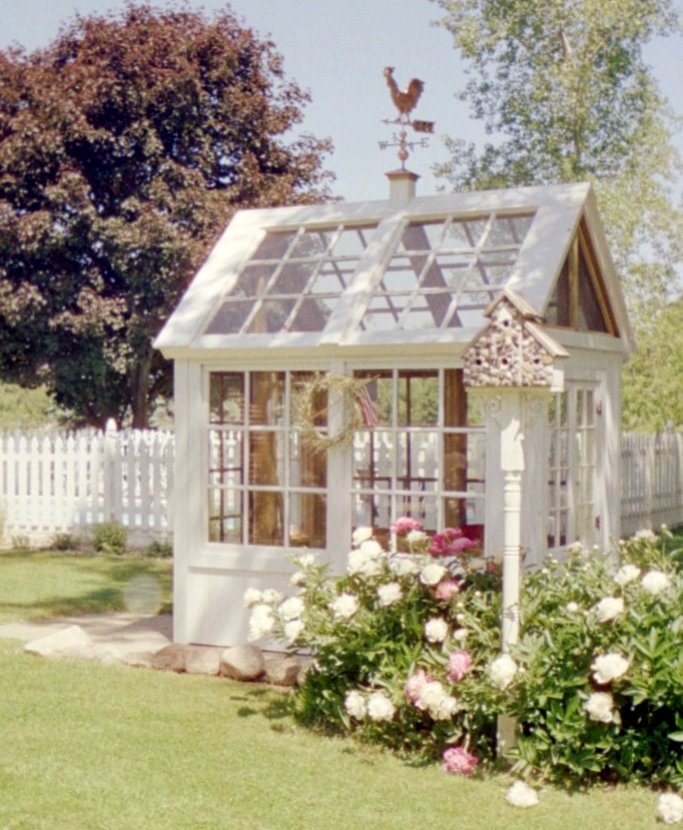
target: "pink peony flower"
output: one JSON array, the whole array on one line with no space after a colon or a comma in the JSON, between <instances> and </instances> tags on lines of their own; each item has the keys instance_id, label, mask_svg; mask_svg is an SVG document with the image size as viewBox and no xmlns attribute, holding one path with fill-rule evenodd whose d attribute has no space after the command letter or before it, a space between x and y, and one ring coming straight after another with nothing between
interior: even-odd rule
<instances>
[{"instance_id":1,"label":"pink peony flower","mask_svg":"<svg viewBox=\"0 0 683 830\"><path fill-rule=\"evenodd\" d=\"M444 751L443 756L442 769L448 773L469 776L473 773L475 768L479 763L477 758L469 753L463 747L449 747Z\"/></svg>"},{"instance_id":2,"label":"pink peony flower","mask_svg":"<svg viewBox=\"0 0 683 830\"><path fill-rule=\"evenodd\" d=\"M424 669L421 669L410 677L405 685L404 692L406 697L411 703L419 708L423 708L419 704L421 692L427 683L433 682L434 678L426 673Z\"/></svg>"},{"instance_id":3,"label":"pink peony flower","mask_svg":"<svg viewBox=\"0 0 683 830\"><path fill-rule=\"evenodd\" d=\"M432 539L428 552L433 556L450 556L457 555L465 551L478 547L477 542L465 537L462 531L458 528L447 528L441 533L436 533Z\"/></svg>"},{"instance_id":4,"label":"pink peony flower","mask_svg":"<svg viewBox=\"0 0 683 830\"><path fill-rule=\"evenodd\" d=\"M435 592L435 598L439 601L448 602L453 596L459 592L459 581L452 579L447 579L440 582L437 586Z\"/></svg>"},{"instance_id":5,"label":"pink peony flower","mask_svg":"<svg viewBox=\"0 0 683 830\"><path fill-rule=\"evenodd\" d=\"M464 650L453 651L449 656L449 660L447 670L447 677L454 682L458 682L470 672L472 668L472 659L470 653Z\"/></svg>"},{"instance_id":6,"label":"pink peony flower","mask_svg":"<svg viewBox=\"0 0 683 830\"><path fill-rule=\"evenodd\" d=\"M399 535L403 535L411 531L421 531L423 528L423 523L408 516L397 518L395 523L391 525L391 531Z\"/></svg>"}]
</instances>

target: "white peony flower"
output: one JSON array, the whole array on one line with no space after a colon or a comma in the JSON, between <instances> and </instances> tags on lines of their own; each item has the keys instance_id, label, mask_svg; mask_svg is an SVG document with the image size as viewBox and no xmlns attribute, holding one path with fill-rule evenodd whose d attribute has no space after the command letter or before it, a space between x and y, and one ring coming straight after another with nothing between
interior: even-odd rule
<instances>
[{"instance_id":1,"label":"white peony flower","mask_svg":"<svg viewBox=\"0 0 683 830\"><path fill-rule=\"evenodd\" d=\"M448 634L448 624L443 618L432 618L424 625L425 636L428 641L434 643L443 642L446 638Z\"/></svg>"},{"instance_id":2,"label":"white peony flower","mask_svg":"<svg viewBox=\"0 0 683 830\"><path fill-rule=\"evenodd\" d=\"M605 597L596 604L595 609L598 621L603 622L611 621L624 611L624 602L622 598L618 597Z\"/></svg>"},{"instance_id":3,"label":"white peony flower","mask_svg":"<svg viewBox=\"0 0 683 830\"><path fill-rule=\"evenodd\" d=\"M446 568L436 563L427 564L421 571L420 576L420 581L427 586L435 586L441 581L447 572Z\"/></svg>"},{"instance_id":4,"label":"white peony flower","mask_svg":"<svg viewBox=\"0 0 683 830\"><path fill-rule=\"evenodd\" d=\"M305 626L301 619L295 619L289 621L284 624L284 633L286 638L291 642L296 641L303 631Z\"/></svg>"},{"instance_id":5,"label":"white peony flower","mask_svg":"<svg viewBox=\"0 0 683 830\"><path fill-rule=\"evenodd\" d=\"M365 699L361 693L356 690L351 690L346 696L344 702L345 709L350 716L356 720L363 720L367 714L367 704Z\"/></svg>"},{"instance_id":6,"label":"white peony flower","mask_svg":"<svg viewBox=\"0 0 683 830\"><path fill-rule=\"evenodd\" d=\"M303 568L307 568L312 566L315 563L316 559L315 555L311 553L306 553L294 557L293 561Z\"/></svg>"},{"instance_id":7,"label":"white peony flower","mask_svg":"<svg viewBox=\"0 0 683 830\"><path fill-rule=\"evenodd\" d=\"M385 553L380 543L373 539L363 541L360 545L360 550L364 552L369 558L376 559L381 557Z\"/></svg>"},{"instance_id":8,"label":"white peony flower","mask_svg":"<svg viewBox=\"0 0 683 830\"><path fill-rule=\"evenodd\" d=\"M253 607L249 622L249 640L256 640L271 632L275 623L275 619L272 608L268 605L262 604L258 604Z\"/></svg>"},{"instance_id":9,"label":"white peony flower","mask_svg":"<svg viewBox=\"0 0 683 830\"><path fill-rule=\"evenodd\" d=\"M643 590L648 594L655 596L661 593L668 588L671 584L669 577L663 572L656 570L651 570L642 577L641 584Z\"/></svg>"},{"instance_id":10,"label":"white peony flower","mask_svg":"<svg viewBox=\"0 0 683 830\"><path fill-rule=\"evenodd\" d=\"M614 578L616 583L623 586L637 579L640 575L640 569L636 566L632 564L625 564L619 568Z\"/></svg>"},{"instance_id":11,"label":"white peony flower","mask_svg":"<svg viewBox=\"0 0 683 830\"><path fill-rule=\"evenodd\" d=\"M373 535L373 531L372 527L367 527L363 526L355 529L352 535L352 543L354 547L358 547L365 541L371 539Z\"/></svg>"},{"instance_id":12,"label":"white peony flower","mask_svg":"<svg viewBox=\"0 0 683 830\"><path fill-rule=\"evenodd\" d=\"M354 594L342 593L331 605L331 607L336 619L350 619L357 611L359 607L359 600Z\"/></svg>"},{"instance_id":13,"label":"white peony flower","mask_svg":"<svg viewBox=\"0 0 683 830\"><path fill-rule=\"evenodd\" d=\"M283 595L278 591L274 589L267 589L263 591L262 598L262 602L269 604L274 605L282 601Z\"/></svg>"},{"instance_id":14,"label":"white peony flower","mask_svg":"<svg viewBox=\"0 0 683 830\"><path fill-rule=\"evenodd\" d=\"M427 535L424 531L420 530L410 530L406 535L405 539L409 546L420 545L426 541Z\"/></svg>"},{"instance_id":15,"label":"white peony flower","mask_svg":"<svg viewBox=\"0 0 683 830\"><path fill-rule=\"evenodd\" d=\"M414 559L407 555L400 555L391 558L389 561L389 569L398 576L404 576L413 575L419 572L420 568L420 564Z\"/></svg>"},{"instance_id":16,"label":"white peony flower","mask_svg":"<svg viewBox=\"0 0 683 830\"><path fill-rule=\"evenodd\" d=\"M391 582L380 586L379 587L377 592L378 596L378 604L383 607L388 607L400 601L403 595L400 584L395 582Z\"/></svg>"},{"instance_id":17,"label":"white peony flower","mask_svg":"<svg viewBox=\"0 0 683 830\"><path fill-rule=\"evenodd\" d=\"M664 793L659 796L657 807L657 813L659 818L665 823L671 824L683 821L683 798L674 793Z\"/></svg>"},{"instance_id":18,"label":"white peony flower","mask_svg":"<svg viewBox=\"0 0 683 830\"><path fill-rule=\"evenodd\" d=\"M630 661L626 659L619 653L609 653L596 657L591 666L593 670L593 678L598 684L603 685L611 682L625 675L630 665Z\"/></svg>"},{"instance_id":19,"label":"white peony flower","mask_svg":"<svg viewBox=\"0 0 683 830\"><path fill-rule=\"evenodd\" d=\"M566 609L568 613L572 613L573 614L579 611L579 605L575 602L572 601L567 604Z\"/></svg>"},{"instance_id":20,"label":"white peony flower","mask_svg":"<svg viewBox=\"0 0 683 830\"><path fill-rule=\"evenodd\" d=\"M510 685L518 669L517 665L513 659L507 654L502 654L491 663L489 670L489 676L494 686L500 690L504 690Z\"/></svg>"},{"instance_id":21,"label":"white peony flower","mask_svg":"<svg viewBox=\"0 0 683 830\"><path fill-rule=\"evenodd\" d=\"M606 723L611 723L614 718L614 699L610 693L602 692L593 692L584 703L583 707L591 720Z\"/></svg>"},{"instance_id":22,"label":"white peony flower","mask_svg":"<svg viewBox=\"0 0 683 830\"><path fill-rule=\"evenodd\" d=\"M304 611L304 601L299 597L290 597L281 604L278 610L280 615L284 621L288 621L298 619Z\"/></svg>"},{"instance_id":23,"label":"white peony flower","mask_svg":"<svg viewBox=\"0 0 683 830\"><path fill-rule=\"evenodd\" d=\"M367 703L367 713L371 720L378 721L391 721L395 712L395 707L390 699L386 695L381 692L374 692L369 697Z\"/></svg>"},{"instance_id":24,"label":"white peony flower","mask_svg":"<svg viewBox=\"0 0 683 830\"><path fill-rule=\"evenodd\" d=\"M516 807L525 808L536 806L539 801L537 791L524 782L520 781L516 781L506 792L505 797L509 804Z\"/></svg>"},{"instance_id":25,"label":"white peony flower","mask_svg":"<svg viewBox=\"0 0 683 830\"><path fill-rule=\"evenodd\" d=\"M464 644L469 634L469 630L466 628L459 628L454 632L452 636L455 641L462 645Z\"/></svg>"},{"instance_id":26,"label":"white peony flower","mask_svg":"<svg viewBox=\"0 0 683 830\"><path fill-rule=\"evenodd\" d=\"M306 574L302 571L296 571L290 578L290 584L295 587L301 587L305 585L307 579Z\"/></svg>"},{"instance_id":27,"label":"white peony flower","mask_svg":"<svg viewBox=\"0 0 683 830\"><path fill-rule=\"evenodd\" d=\"M246 608L250 608L259 603L263 602L262 596L262 592L256 588L250 587L245 591L244 598L244 604Z\"/></svg>"},{"instance_id":28,"label":"white peony flower","mask_svg":"<svg viewBox=\"0 0 683 830\"><path fill-rule=\"evenodd\" d=\"M425 683L420 692L417 704L418 708L427 711L434 720L450 720L459 709L459 705L456 699L452 696L447 694L442 684L437 681L430 681Z\"/></svg>"},{"instance_id":29,"label":"white peony flower","mask_svg":"<svg viewBox=\"0 0 683 830\"><path fill-rule=\"evenodd\" d=\"M656 541L657 537L655 533L650 529L640 529L634 534L634 538L640 540L652 541Z\"/></svg>"}]
</instances>

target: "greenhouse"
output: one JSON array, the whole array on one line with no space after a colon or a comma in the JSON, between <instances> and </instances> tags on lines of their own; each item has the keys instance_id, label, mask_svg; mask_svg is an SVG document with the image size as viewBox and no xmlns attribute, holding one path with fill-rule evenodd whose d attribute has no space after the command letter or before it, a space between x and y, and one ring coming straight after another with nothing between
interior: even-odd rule
<instances>
[{"instance_id":1,"label":"greenhouse","mask_svg":"<svg viewBox=\"0 0 683 830\"><path fill-rule=\"evenodd\" d=\"M175 641L227 645L246 641L247 617L242 600L247 587L286 589L292 569L287 552L308 547L337 570L343 569L354 528L370 525L386 546L397 544L391 527L402 515L418 519L429 532L458 527L481 544L483 554L517 569L537 565L549 549L560 551L575 541L603 546L619 536L620 369L634 345L623 298L590 185L577 184L416 197L414 174L396 171L388 200L238 211L155 343L174 362L177 463L175 537Z\"/></svg>"}]
</instances>

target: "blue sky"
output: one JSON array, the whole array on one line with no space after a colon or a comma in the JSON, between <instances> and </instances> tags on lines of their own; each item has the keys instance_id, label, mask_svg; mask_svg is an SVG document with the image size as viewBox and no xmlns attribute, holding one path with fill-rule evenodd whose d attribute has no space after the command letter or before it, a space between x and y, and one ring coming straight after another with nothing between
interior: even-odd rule
<instances>
[{"instance_id":1,"label":"blue sky","mask_svg":"<svg viewBox=\"0 0 683 830\"><path fill-rule=\"evenodd\" d=\"M425 81L425 89L413 117L436 121L436 130L427 149L416 149L407 165L421 176L417 192L428 195L446 184L431 173L432 166L449 158L442 139L445 135L480 141L482 134L480 126L469 119L465 106L454 98L456 91L464 85L465 77L447 30L432 24L440 17L440 9L428 0L234 0L229 4L242 21L273 40L285 60L286 74L311 92L313 101L307 108L302 130L334 139L335 149L326 166L337 174L335 192L349 200L385 198L389 188L382 174L399 166L393 149L379 150L378 142L392 138L392 129L381 121L395 116L381 70L391 64L401 87L414 75ZM123 0L0 0L0 49L16 41L30 50L51 42L62 24L78 12L84 15L123 7ZM660 39L649 48L646 56L674 110L683 117L683 51L680 37ZM189 0L188 5L212 11L226 6L220 0ZM677 131L676 142L683 154L683 127ZM161 8L174 4L168 0L155 0ZM683 0L675 2L683 15ZM679 196L682 190L680 181L677 186Z\"/></svg>"}]
</instances>

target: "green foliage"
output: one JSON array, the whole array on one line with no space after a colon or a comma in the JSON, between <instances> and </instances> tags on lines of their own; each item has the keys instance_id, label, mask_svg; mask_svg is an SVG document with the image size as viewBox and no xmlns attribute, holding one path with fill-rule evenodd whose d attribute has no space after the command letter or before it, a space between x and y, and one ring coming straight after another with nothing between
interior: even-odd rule
<instances>
[{"instance_id":1,"label":"green foliage","mask_svg":"<svg viewBox=\"0 0 683 830\"><path fill-rule=\"evenodd\" d=\"M622 375L623 394L622 417L624 428L628 430L647 432L662 431L670 425L676 428L683 427L683 388L680 383L683 376L683 300L669 305L653 318L647 330L640 334L637 352L624 367Z\"/></svg>"},{"instance_id":2,"label":"green foliage","mask_svg":"<svg viewBox=\"0 0 683 830\"><path fill-rule=\"evenodd\" d=\"M670 141L672 120L643 55L643 47L653 36L679 32L671 0L575 0L525 0L513 3L502 0L435 0L445 13L443 22L469 66L469 81L461 96L495 139L481 150L461 141L451 141L452 159L440 171L458 187L468 189L587 180L594 183L618 272L623 280L632 312L640 324L647 324L653 303L660 305L677 280L675 267L683 246L683 214L675 205L669 185L681 163Z\"/></svg>"},{"instance_id":3,"label":"green foliage","mask_svg":"<svg viewBox=\"0 0 683 830\"><path fill-rule=\"evenodd\" d=\"M59 422L59 417L47 391L43 386L33 389L23 389L16 384L0 383L0 429L6 430L23 429L34 429L53 425Z\"/></svg>"},{"instance_id":4,"label":"green foliage","mask_svg":"<svg viewBox=\"0 0 683 830\"><path fill-rule=\"evenodd\" d=\"M128 535L128 530L118 522L112 521L101 524L94 528L92 535L92 544L95 551L101 553L121 555L125 553L127 549Z\"/></svg>"},{"instance_id":5,"label":"green foliage","mask_svg":"<svg viewBox=\"0 0 683 830\"><path fill-rule=\"evenodd\" d=\"M170 395L170 367L151 344L212 243L237 208L319 200L327 197L327 178L320 166L330 144L307 135L284 140L301 120L308 95L283 75L282 60L270 42L260 40L226 11L209 20L189 9L160 11L147 4L130 4L117 14L77 17L48 48L30 54L14 49L0 53L0 370L4 378L29 386L44 383L59 404L81 422L102 427L108 418L145 427L157 401Z\"/></svg>"},{"instance_id":6,"label":"green foliage","mask_svg":"<svg viewBox=\"0 0 683 830\"><path fill-rule=\"evenodd\" d=\"M603 781L648 782L678 786L683 784L681 685L683 681L683 575L670 533L658 538L646 532L620 546L621 564L596 550L570 552L564 565L550 557L544 570L526 576L522 597L520 639L509 655L500 655L501 598L499 576L465 553L444 559L425 555L427 541L409 554L386 554L374 540L366 540L350 553L347 573L334 579L309 553L293 558L301 569L292 577L300 595L285 600L276 592L248 592L245 599L252 608L251 629L254 639L269 633L311 651L315 660L296 696L296 713L303 723L351 733L416 758L434 760L453 747L481 761L494 761L496 725L499 715L513 716L519 727L518 744L508 753L518 774L538 776L571 787Z\"/></svg>"},{"instance_id":7,"label":"green foliage","mask_svg":"<svg viewBox=\"0 0 683 830\"><path fill-rule=\"evenodd\" d=\"M63 533L58 533L53 536L50 546L52 550L63 551L75 551L80 547L81 539L77 536L67 532Z\"/></svg>"},{"instance_id":8,"label":"green foliage","mask_svg":"<svg viewBox=\"0 0 683 830\"><path fill-rule=\"evenodd\" d=\"M173 556L173 546L172 542L165 540L154 540L148 544L145 549L145 554L152 558L169 558Z\"/></svg>"},{"instance_id":9,"label":"green foliage","mask_svg":"<svg viewBox=\"0 0 683 830\"><path fill-rule=\"evenodd\" d=\"M21 551L21 552L30 550L30 541L28 535L18 534L11 537L11 546L14 551Z\"/></svg>"}]
</instances>

